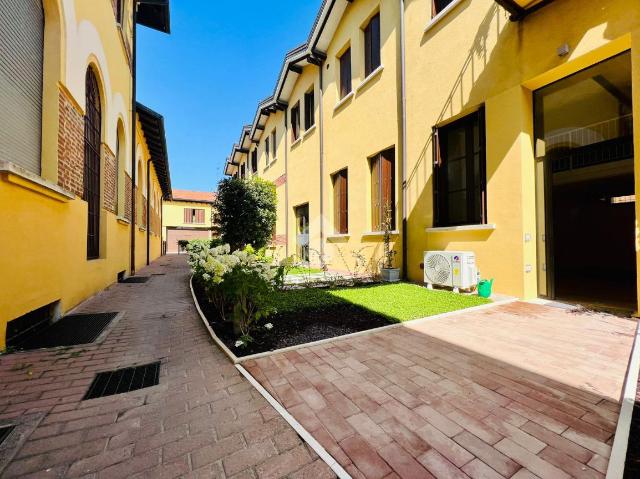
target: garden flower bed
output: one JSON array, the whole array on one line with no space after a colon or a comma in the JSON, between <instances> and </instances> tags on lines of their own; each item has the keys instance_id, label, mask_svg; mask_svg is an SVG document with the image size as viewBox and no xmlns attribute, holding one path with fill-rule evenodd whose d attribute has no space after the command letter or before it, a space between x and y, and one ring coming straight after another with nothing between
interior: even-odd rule
<instances>
[{"instance_id":1,"label":"garden flower bed","mask_svg":"<svg viewBox=\"0 0 640 479\"><path fill-rule=\"evenodd\" d=\"M252 335L253 341L236 348L237 337L234 333L232 323L223 321L213 305L208 302L203 286L194 280L194 291L200 307L217 336L238 356L242 356L279 349L411 320L485 304L490 301L476 296L467 296L444 291L431 290L409 283L378 284L338 288L309 288L277 290L271 294L268 301L273 313L264 321L273 328L259 328Z\"/></svg>"}]
</instances>

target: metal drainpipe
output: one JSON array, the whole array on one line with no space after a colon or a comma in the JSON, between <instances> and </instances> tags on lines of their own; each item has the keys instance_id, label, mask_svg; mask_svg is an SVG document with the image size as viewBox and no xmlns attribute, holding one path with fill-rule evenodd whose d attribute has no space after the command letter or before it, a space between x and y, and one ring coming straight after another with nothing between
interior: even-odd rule
<instances>
[{"instance_id":1,"label":"metal drainpipe","mask_svg":"<svg viewBox=\"0 0 640 479\"><path fill-rule=\"evenodd\" d=\"M150 170L151 160L147 160L146 181L147 193L147 197L146 201L147 205L146 212L146 264L149 265L150 263L150 194L151 190L150 185Z\"/></svg>"},{"instance_id":2,"label":"metal drainpipe","mask_svg":"<svg viewBox=\"0 0 640 479\"><path fill-rule=\"evenodd\" d=\"M284 127L285 149L285 155L284 159L285 163L285 255L288 259L289 255L289 206L288 183L289 178L288 177L288 109L284 109Z\"/></svg>"},{"instance_id":3,"label":"metal drainpipe","mask_svg":"<svg viewBox=\"0 0 640 479\"><path fill-rule=\"evenodd\" d=\"M136 218L136 196L135 192L136 176L136 122L137 118L136 97L136 74L137 52L137 17L138 1L136 0L133 5L132 44L132 119L131 131L132 151L131 165L132 163L131 212L131 240L130 263L131 276L135 276L135 240Z\"/></svg>"},{"instance_id":4,"label":"metal drainpipe","mask_svg":"<svg viewBox=\"0 0 640 479\"><path fill-rule=\"evenodd\" d=\"M163 204L164 200L163 196L161 196L160 201L160 227L161 225L160 231L161 253L161 255L165 255L166 253L163 237L164 228L163 219Z\"/></svg>"},{"instance_id":5,"label":"metal drainpipe","mask_svg":"<svg viewBox=\"0 0 640 479\"><path fill-rule=\"evenodd\" d=\"M324 221L323 192L324 176L323 178L324 164L324 147L323 124L323 70L325 62L323 60L319 66L319 126L319 141L320 145L319 149L320 177L320 243L320 254L324 259Z\"/></svg>"},{"instance_id":6,"label":"metal drainpipe","mask_svg":"<svg viewBox=\"0 0 640 479\"><path fill-rule=\"evenodd\" d=\"M408 242L407 225L408 221L407 214L407 187L406 183L407 179L407 151L406 147L407 143L406 128L406 90L405 86L406 74L405 43L405 29L404 0L399 0L400 14L400 26L401 88L401 105L402 115L401 122L402 136L401 140L402 156L402 166L401 168L402 182L402 275L405 280L408 278Z\"/></svg>"}]
</instances>

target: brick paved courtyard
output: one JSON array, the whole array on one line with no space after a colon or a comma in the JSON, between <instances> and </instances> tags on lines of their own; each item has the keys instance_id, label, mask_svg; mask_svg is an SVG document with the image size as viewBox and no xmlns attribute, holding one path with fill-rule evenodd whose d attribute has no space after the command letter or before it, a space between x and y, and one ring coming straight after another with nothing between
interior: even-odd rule
<instances>
[{"instance_id":1,"label":"brick paved courtyard","mask_svg":"<svg viewBox=\"0 0 640 479\"><path fill-rule=\"evenodd\" d=\"M546 306L516 303L419 323L408 323L403 327L283 353L244 363L248 370L290 411L354 478L415 477L458 478L601 478L605 475L619 409L619 401L636 326L635 321L592 313L577 313Z\"/></svg>"},{"instance_id":2,"label":"brick paved courtyard","mask_svg":"<svg viewBox=\"0 0 640 479\"><path fill-rule=\"evenodd\" d=\"M145 284L118 284L82 305L81 312L122 311L126 313L101 344L62 350L13 354L0 357L0 420L32 418L38 425L0 476L46 478L77 477L116 479L122 477L138 478L209 477L221 478L290 477L324 478L333 476L328 468L238 372L228 360L211 342L194 308L187 284L188 272L184 256L162 257L139 275L159 274ZM96 372L162 360L160 385L126 394L85 401L81 400Z\"/></svg>"}]
</instances>

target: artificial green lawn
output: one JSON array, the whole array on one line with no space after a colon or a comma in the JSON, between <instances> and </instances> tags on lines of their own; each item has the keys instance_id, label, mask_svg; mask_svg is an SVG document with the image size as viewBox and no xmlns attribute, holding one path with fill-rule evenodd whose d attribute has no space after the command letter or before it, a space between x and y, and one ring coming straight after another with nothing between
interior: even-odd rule
<instances>
[{"instance_id":1,"label":"artificial green lawn","mask_svg":"<svg viewBox=\"0 0 640 479\"><path fill-rule=\"evenodd\" d=\"M280 291L272 297L272 303L278 313L294 313L306 310L318 310L327 309L342 305L355 305L382 315L393 321L400 322L486 304L491 301L475 295L462 295L446 291L430 290L413 284L401 282L397 283L334 289L310 288Z\"/></svg>"},{"instance_id":2,"label":"artificial green lawn","mask_svg":"<svg viewBox=\"0 0 640 479\"><path fill-rule=\"evenodd\" d=\"M294 267L290 269L289 269L287 273L289 275L304 275L317 273L321 273L323 270L318 268L302 267Z\"/></svg>"}]
</instances>

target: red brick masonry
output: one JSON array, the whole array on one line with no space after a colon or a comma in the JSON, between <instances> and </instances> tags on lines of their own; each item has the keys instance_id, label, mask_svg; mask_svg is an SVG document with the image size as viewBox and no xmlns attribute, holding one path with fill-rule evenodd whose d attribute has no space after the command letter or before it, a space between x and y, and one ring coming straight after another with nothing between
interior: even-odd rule
<instances>
[{"instance_id":1,"label":"red brick masonry","mask_svg":"<svg viewBox=\"0 0 640 479\"><path fill-rule=\"evenodd\" d=\"M210 478L267 478L282 477L319 479L334 476L326 466L211 342L196 312L188 290L188 272L184 256L162 257L139 274L163 273L142 285L116 284L83 305L81 311L125 311L124 315L102 344L56 351L44 351L0 356L0 421L19 420L25 413L44 412L45 416L9 465L0 475L4 478L24 477L43 478L79 477L117 479L193 477ZM80 401L96 372L162 360L160 385L130 393L86 401Z\"/></svg>"},{"instance_id":2,"label":"red brick masonry","mask_svg":"<svg viewBox=\"0 0 640 479\"><path fill-rule=\"evenodd\" d=\"M73 101L64 90L60 88L59 95L58 156L58 184L62 187L74 193L79 197L83 197L84 152L84 117L78 110Z\"/></svg>"}]
</instances>

